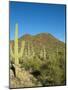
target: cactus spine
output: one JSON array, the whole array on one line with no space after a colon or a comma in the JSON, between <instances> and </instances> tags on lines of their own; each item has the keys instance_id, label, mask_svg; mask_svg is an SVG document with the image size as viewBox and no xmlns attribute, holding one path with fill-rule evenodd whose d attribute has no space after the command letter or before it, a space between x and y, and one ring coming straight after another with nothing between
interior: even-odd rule
<instances>
[{"instance_id":1,"label":"cactus spine","mask_svg":"<svg viewBox=\"0 0 68 90\"><path fill-rule=\"evenodd\" d=\"M17 67L19 66L19 58L21 58L23 54L24 51L25 41L22 41L22 46L20 52L18 52L18 25L17 23L15 29L15 33L14 46L14 52L13 54L12 47L10 47L10 53L11 55L14 59L15 60L14 63L16 67L15 66L16 73L16 75L18 71Z\"/></svg>"}]
</instances>

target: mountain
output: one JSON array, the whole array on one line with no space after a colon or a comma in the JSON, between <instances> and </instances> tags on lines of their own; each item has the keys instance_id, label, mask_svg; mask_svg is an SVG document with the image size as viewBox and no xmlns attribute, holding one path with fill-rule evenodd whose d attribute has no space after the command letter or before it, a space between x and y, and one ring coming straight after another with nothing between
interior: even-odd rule
<instances>
[{"instance_id":1,"label":"mountain","mask_svg":"<svg viewBox=\"0 0 68 90\"><path fill-rule=\"evenodd\" d=\"M30 47L32 46L36 54L41 51L39 50L44 48L43 47L45 48L47 53L51 54L52 53L56 53L58 48L58 52L62 52L65 53L65 43L59 40L49 33L39 33L41 34L33 35L33 36L29 34L26 34L19 38L18 43L19 41L19 50L21 48L21 44L22 40L25 40L25 49L28 49L28 45L29 43ZM10 44L13 44L12 46L14 46L14 42L15 41L10 41Z\"/></svg>"},{"instance_id":2,"label":"mountain","mask_svg":"<svg viewBox=\"0 0 68 90\"><path fill-rule=\"evenodd\" d=\"M60 48L62 51L65 47L65 43L59 40L49 33L39 33L41 34L33 35L34 36L27 34L25 35L20 38L19 39L19 44L21 44L21 40L25 40L27 42L31 43L35 48L35 49L39 48L39 49L43 47L43 46L48 50L46 51L53 49L51 50L56 50L57 47L60 51Z\"/></svg>"},{"instance_id":3,"label":"mountain","mask_svg":"<svg viewBox=\"0 0 68 90\"><path fill-rule=\"evenodd\" d=\"M39 33L41 34L33 35L33 36L29 34L26 34L19 38L19 48L21 48L21 41L24 40L25 40L26 44L26 49L28 47L28 43L29 43L34 47L35 51L40 50L38 49L42 49L42 47L45 47L47 52L51 52L56 51L57 47L59 50L60 51L65 51L65 43L59 40L49 33ZM14 41L13 40L9 42L11 43L9 44L13 44L14 47Z\"/></svg>"}]
</instances>

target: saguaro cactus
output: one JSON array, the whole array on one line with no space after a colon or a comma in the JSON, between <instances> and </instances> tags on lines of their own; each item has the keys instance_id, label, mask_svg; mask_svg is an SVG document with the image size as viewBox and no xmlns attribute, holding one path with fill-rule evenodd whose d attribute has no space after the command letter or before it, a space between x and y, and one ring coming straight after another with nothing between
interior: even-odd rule
<instances>
[{"instance_id":1,"label":"saguaro cactus","mask_svg":"<svg viewBox=\"0 0 68 90\"><path fill-rule=\"evenodd\" d=\"M34 47L33 47L32 43L27 42L29 43L27 43L27 48L25 50L25 55L23 55L29 59L33 59L33 58L35 55Z\"/></svg>"},{"instance_id":2,"label":"saguaro cactus","mask_svg":"<svg viewBox=\"0 0 68 90\"><path fill-rule=\"evenodd\" d=\"M16 73L16 75L18 71L17 67L18 69L19 63L19 58L21 58L23 54L24 51L25 41L22 41L22 44L20 52L18 52L18 25L17 23L15 29L15 33L14 46L14 52L13 54L12 47L10 47L10 53L11 55L14 59L14 61Z\"/></svg>"},{"instance_id":3,"label":"saguaro cactus","mask_svg":"<svg viewBox=\"0 0 68 90\"><path fill-rule=\"evenodd\" d=\"M45 61L46 59L46 50L44 46L43 46L41 51L40 52L40 57L42 57Z\"/></svg>"},{"instance_id":4,"label":"saguaro cactus","mask_svg":"<svg viewBox=\"0 0 68 90\"><path fill-rule=\"evenodd\" d=\"M35 54L33 46L31 43L28 43L28 58L34 59L33 58Z\"/></svg>"},{"instance_id":5,"label":"saguaro cactus","mask_svg":"<svg viewBox=\"0 0 68 90\"><path fill-rule=\"evenodd\" d=\"M31 46L32 50L32 57L36 56L35 55L35 53L33 45Z\"/></svg>"},{"instance_id":6,"label":"saguaro cactus","mask_svg":"<svg viewBox=\"0 0 68 90\"><path fill-rule=\"evenodd\" d=\"M30 43L28 43L28 58L30 58L31 54Z\"/></svg>"},{"instance_id":7,"label":"saguaro cactus","mask_svg":"<svg viewBox=\"0 0 68 90\"><path fill-rule=\"evenodd\" d=\"M43 56L46 61L46 50L44 46L43 48Z\"/></svg>"}]
</instances>

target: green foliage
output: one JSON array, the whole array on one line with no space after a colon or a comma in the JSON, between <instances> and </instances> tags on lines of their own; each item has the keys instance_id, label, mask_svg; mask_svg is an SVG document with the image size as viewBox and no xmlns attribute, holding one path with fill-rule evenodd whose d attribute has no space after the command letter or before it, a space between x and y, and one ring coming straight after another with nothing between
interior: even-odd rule
<instances>
[{"instance_id":1,"label":"green foliage","mask_svg":"<svg viewBox=\"0 0 68 90\"><path fill-rule=\"evenodd\" d=\"M32 69L33 70L39 70L42 63L42 62L39 58L35 57L32 59L24 58L22 64L21 64L23 69L23 67L27 70L28 68L28 70Z\"/></svg>"},{"instance_id":2,"label":"green foliage","mask_svg":"<svg viewBox=\"0 0 68 90\"><path fill-rule=\"evenodd\" d=\"M64 61L63 57L62 59L63 56L61 57L59 54L57 58L56 55L57 54L52 53L51 57L50 55L50 60L47 60L46 63L42 66L40 70L41 74L40 79L43 85L43 86L54 85L64 85L65 83L65 72L64 74L65 71L66 70L61 67L60 66L60 65L64 67L66 66L60 62L61 58L63 63Z\"/></svg>"},{"instance_id":3,"label":"green foliage","mask_svg":"<svg viewBox=\"0 0 68 90\"><path fill-rule=\"evenodd\" d=\"M31 73L35 79L36 77L37 81L35 83L39 82L38 81L40 82L42 86L46 86L59 85L65 85L66 79L65 70L66 70L65 66L66 68L65 63L65 44L62 42L56 39L50 35L50 37L48 33L45 37L45 34L44 34L40 36L39 35L34 37L31 37L31 39L27 37L27 38L28 39L24 38L25 42L25 46L26 45L24 50L23 55L22 57L18 59L20 64L21 68L24 68L24 70L29 72L31 76ZM36 70L37 71L41 73L37 76L33 74ZM19 42L21 40L22 42L22 38L20 40L19 38ZM20 49L22 49L21 46ZM41 42L41 46L40 44Z\"/></svg>"}]
</instances>

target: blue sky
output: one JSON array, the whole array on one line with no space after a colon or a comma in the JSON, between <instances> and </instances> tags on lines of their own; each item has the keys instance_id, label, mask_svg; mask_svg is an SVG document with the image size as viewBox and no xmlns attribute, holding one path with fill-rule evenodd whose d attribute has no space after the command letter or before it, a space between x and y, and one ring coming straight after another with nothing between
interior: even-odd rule
<instances>
[{"instance_id":1,"label":"blue sky","mask_svg":"<svg viewBox=\"0 0 68 90\"><path fill-rule=\"evenodd\" d=\"M10 14L10 40L13 40L14 39L15 25L17 23L18 23L19 33L19 37L20 37L25 34L28 34L35 35L39 33L43 33L46 32L50 33L54 36L60 40L65 42L65 5L58 5L52 4L54 5L48 4L43 4L35 3L15 2L14 1L12 2L11 0L10 5L10 12L9 10Z\"/></svg>"}]
</instances>

